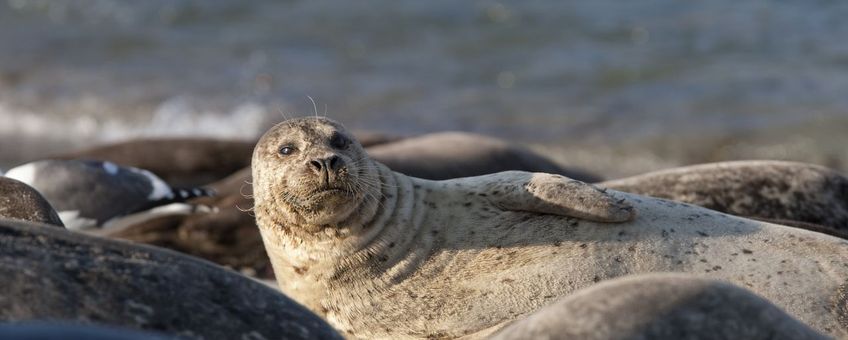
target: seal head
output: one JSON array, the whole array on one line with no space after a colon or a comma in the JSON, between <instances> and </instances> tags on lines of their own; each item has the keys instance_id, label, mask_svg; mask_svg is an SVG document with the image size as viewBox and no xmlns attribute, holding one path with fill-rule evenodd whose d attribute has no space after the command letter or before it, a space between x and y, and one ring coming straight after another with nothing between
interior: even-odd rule
<instances>
[{"instance_id":1,"label":"seal head","mask_svg":"<svg viewBox=\"0 0 848 340\"><path fill-rule=\"evenodd\" d=\"M285 232L296 233L290 226L298 226L308 229L320 228L328 233L338 232L337 227L359 214L361 210L374 210L380 190L379 173L361 145L338 123L328 119L315 117L288 120L274 127L260 139L253 153L253 179L264 184L253 188L257 205L256 209L266 210L256 216L271 216L277 226L287 225ZM309 235L319 230L304 230ZM273 203L264 206L259 202Z\"/></svg>"}]
</instances>

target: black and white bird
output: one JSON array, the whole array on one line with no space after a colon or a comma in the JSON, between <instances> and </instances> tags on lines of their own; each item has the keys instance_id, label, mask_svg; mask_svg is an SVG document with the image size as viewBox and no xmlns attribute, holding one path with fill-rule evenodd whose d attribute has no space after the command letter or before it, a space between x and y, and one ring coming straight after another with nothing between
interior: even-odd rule
<instances>
[{"instance_id":1,"label":"black and white bird","mask_svg":"<svg viewBox=\"0 0 848 340\"><path fill-rule=\"evenodd\" d=\"M4 176L24 182L39 191L58 212L63 223L68 229L119 228L145 221L160 216L210 212L215 210L207 206L185 203L191 198L214 195L213 191L202 188L174 188L148 170L122 166L107 161L85 160L42 160L24 164L9 170Z\"/></svg>"}]
</instances>

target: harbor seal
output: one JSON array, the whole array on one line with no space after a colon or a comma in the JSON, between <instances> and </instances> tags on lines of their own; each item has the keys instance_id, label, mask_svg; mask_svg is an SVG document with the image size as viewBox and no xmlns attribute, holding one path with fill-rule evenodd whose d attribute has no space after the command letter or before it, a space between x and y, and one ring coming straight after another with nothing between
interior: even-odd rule
<instances>
[{"instance_id":1,"label":"harbor seal","mask_svg":"<svg viewBox=\"0 0 848 340\"><path fill-rule=\"evenodd\" d=\"M828 338L806 326L766 300L741 287L725 282L701 278L685 274L660 273L629 276L602 282L571 294L561 300L534 313L525 319L516 321L490 339L495 340L542 339L571 339L594 340L627 339L703 339L794 340L809 339L823 340Z\"/></svg>"},{"instance_id":2,"label":"harbor seal","mask_svg":"<svg viewBox=\"0 0 848 340\"><path fill-rule=\"evenodd\" d=\"M164 249L92 236L59 228L48 228L41 224L0 218L0 302L0 319L7 322L44 321L58 321L115 326L137 331L151 331L187 339L342 339L327 323L291 299L263 284L200 259Z\"/></svg>"},{"instance_id":3,"label":"harbor seal","mask_svg":"<svg viewBox=\"0 0 848 340\"><path fill-rule=\"evenodd\" d=\"M843 237L848 234L848 177L834 170L821 166L796 162L759 160L755 161L737 161L703 164L658 171L622 179L608 181L597 184L605 187L626 192L684 202L735 215L776 221L801 227L811 224L826 227L820 231Z\"/></svg>"},{"instance_id":4,"label":"harbor seal","mask_svg":"<svg viewBox=\"0 0 848 340\"><path fill-rule=\"evenodd\" d=\"M840 292L848 280L848 241L818 233L731 216L688 204L600 189L559 176L515 171L439 182L407 177L371 160L339 123L323 118L289 120L275 126L260 139L253 156L255 215L281 290L320 315L349 337L372 338L482 337L574 291L600 281L629 274L656 272L685 272L732 282L755 291L818 331L839 337L848 336Z\"/></svg>"}]
</instances>

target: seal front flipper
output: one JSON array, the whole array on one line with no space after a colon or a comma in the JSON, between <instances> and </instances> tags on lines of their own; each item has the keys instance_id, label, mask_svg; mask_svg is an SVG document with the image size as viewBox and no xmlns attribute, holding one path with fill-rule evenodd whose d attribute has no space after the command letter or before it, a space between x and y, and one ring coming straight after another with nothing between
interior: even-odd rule
<instances>
[{"instance_id":1,"label":"seal front flipper","mask_svg":"<svg viewBox=\"0 0 848 340\"><path fill-rule=\"evenodd\" d=\"M599 222L625 222L631 220L635 215L634 208L622 199L617 198L605 190L586 183L562 176L543 173L533 173L513 171L498 174L494 179L498 181L489 185L490 201L505 210L522 211L565 216Z\"/></svg>"}]
</instances>

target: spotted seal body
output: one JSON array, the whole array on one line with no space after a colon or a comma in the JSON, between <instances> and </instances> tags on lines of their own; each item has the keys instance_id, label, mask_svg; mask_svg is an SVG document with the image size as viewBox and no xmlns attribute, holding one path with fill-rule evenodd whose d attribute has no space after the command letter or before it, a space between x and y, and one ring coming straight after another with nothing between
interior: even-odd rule
<instances>
[{"instance_id":1,"label":"spotted seal body","mask_svg":"<svg viewBox=\"0 0 848 340\"><path fill-rule=\"evenodd\" d=\"M8 177L0 176L0 217L43 223L54 226L65 227L57 213L47 200L35 189L22 182Z\"/></svg>"},{"instance_id":2,"label":"spotted seal body","mask_svg":"<svg viewBox=\"0 0 848 340\"><path fill-rule=\"evenodd\" d=\"M574 291L603 280L629 274L655 272L686 272L709 278L724 279L755 291L817 330L837 336L848 336L834 305L841 287L848 279L848 241L808 231L734 217L686 204L617 192L608 192L556 175L513 172L442 181L423 180L398 174L371 160L339 124L322 118L289 120L266 132L253 154L255 212L261 233L282 290L326 319L349 336L363 338L482 337Z\"/></svg>"},{"instance_id":3,"label":"spotted seal body","mask_svg":"<svg viewBox=\"0 0 848 340\"><path fill-rule=\"evenodd\" d=\"M848 235L848 178L836 171L818 165L781 161L733 161L697 165L664 170L626 178L604 182L599 185L621 191L685 202L736 215L780 221L786 224L795 221L823 226L826 232L841 236Z\"/></svg>"},{"instance_id":4,"label":"spotted seal body","mask_svg":"<svg viewBox=\"0 0 848 340\"><path fill-rule=\"evenodd\" d=\"M611 339L737 339L760 340L821 340L829 339L793 318L769 302L745 289L726 282L695 277L691 275L674 273L661 273L628 276L603 282L578 291L534 313L525 319L516 321L490 340L555 339L606 340Z\"/></svg>"}]
</instances>

